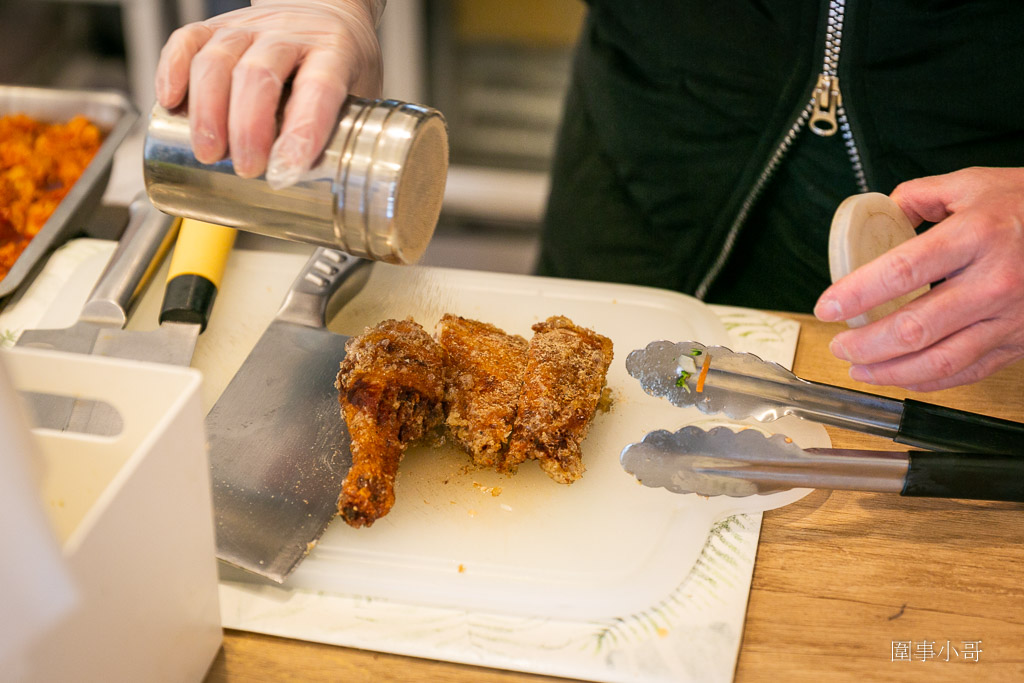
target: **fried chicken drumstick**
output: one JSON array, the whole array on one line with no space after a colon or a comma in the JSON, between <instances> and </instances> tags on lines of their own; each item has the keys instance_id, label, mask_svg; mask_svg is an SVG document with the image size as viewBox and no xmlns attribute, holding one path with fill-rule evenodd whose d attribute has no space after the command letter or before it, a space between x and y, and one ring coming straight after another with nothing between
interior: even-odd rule
<instances>
[{"instance_id":1,"label":"fried chicken drumstick","mask_svg":"<svg viewBox=\"0 0 1024 683\"><path fill-rule=\"evenodd\" d=\"M352 467L344 480L337 511L351 527L368 526L391 510L395 500L394 483L400 461L408 444L439 424L444 419L442 411L444 351L418 324L412 321L386 320L346 343L346 356L341 363L336 382L342 412L351 436Z\"/></svg>"}]
</instances>

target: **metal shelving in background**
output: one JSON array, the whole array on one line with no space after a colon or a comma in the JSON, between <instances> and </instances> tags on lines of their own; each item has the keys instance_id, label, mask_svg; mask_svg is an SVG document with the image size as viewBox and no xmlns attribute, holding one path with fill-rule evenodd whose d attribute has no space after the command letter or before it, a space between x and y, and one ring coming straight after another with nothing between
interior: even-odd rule
<instances>
[{"instance_id":1,"label":"metal shelving in background","mask_svg":"<svg viewBox=\"0 0 1024 683\"><path fill-rule=\"evenodd\" d=\"M481 220L535 226L540 223L548 189L548 171L570 72L573 48L586 6L578 0L407 0L389 3L380 28L385 67L385 95L426 103L444 112L450 127L452 161L445 207L448 214Z\"/></svg>"}]
</instances>

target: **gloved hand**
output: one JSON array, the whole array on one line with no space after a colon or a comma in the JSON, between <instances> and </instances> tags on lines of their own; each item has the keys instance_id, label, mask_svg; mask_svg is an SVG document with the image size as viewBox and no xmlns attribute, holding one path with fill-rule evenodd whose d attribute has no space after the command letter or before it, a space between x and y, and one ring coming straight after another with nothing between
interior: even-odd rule
<instances>
[{"instance_id":1,"label":"gloved hand","mask_svg":"<svg viewBox=\"0 0 1024 683\"><path fill-rule=\"evenodd\" d=\"M187 95L192 147L197 160L212 164L230 154L236 174L253 178L265 172L269 185L279 188L293 184L315 161L331 134L343 101L349 93L369 98L380 97L382 74L381 54L375 31L374 7L383 4L369 0L252 0L252 6L184 26L173 33L163 48L156 74L157 102L170 109L182 103ZM283 87L290 75L294 77L278 135L276 118Z\"/></svg>"},{"instance_id":2,"label":"gloved hand","mask_svg":"<svg viewBox=\"0 0 1024 683\"><path fill-rule=\"evenodd\" d=\"M936 225L857 269L827 288L815 306L815 316L828 322L850 319L888 300L941 280L932 290L876 322L837 334L829 347L836 357L852 362L851 378L878 385L895 385L918 391L931 391L974 382L1024 356L1024 168L971 168L944 175L922 178L902 183L890 194L915 226L926 220Z\"/></svg>"}]
</instances>

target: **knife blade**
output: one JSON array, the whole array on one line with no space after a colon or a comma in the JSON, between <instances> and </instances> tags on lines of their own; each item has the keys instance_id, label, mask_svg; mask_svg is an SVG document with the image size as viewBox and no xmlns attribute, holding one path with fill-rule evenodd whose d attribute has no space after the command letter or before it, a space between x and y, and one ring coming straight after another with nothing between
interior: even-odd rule
<instances>
[{"instance_id":1,"label":"knife blade","mask_svg":"<svg viewBox=\"0 0 1024 683\"><path fill-rule=\"evenodd\" d=\"M299 274L276 315L206 418L215 518L217 557L226 563L282 583L315 544L337 512L337 501L351 461L350 438L341 414L334 383L348 338L325 328L326 308L333 294L370 262L333 250L318 247ZM354 295L363 284L357 281L349 295Z\"/></svg>"},{"instance_id":2,"label":"knife blade","mask_svg":"<svg viewBox=\"0 0 1024 683\"><path fill-rule=\"evenodd\" d=\"M814 488L896 493L905 496L1024 502L1024 443L1012 454L995 454L971 452L888 451L820 448L803 449L783 434L766 435L755 429L736 430L723 426L707 430L692 425L673 432L658 430L647 434L642 441L625 446L620 455L622 467L647 487L663 488L676 493L739 497L773 493L794 488Z\"/></svg>"},{"instance_id":3,"label":"knife blade","mask_svg":"<svg viewBox=\"0 0 1024 683\"><path fill-rule=\"evenodd\" d=\"M178 228L178 221L154 208L143 194L131 202L129 223L111 258L86 301L76 322L69 328L26 330L19 336L15 346L88 354L93 352L99 335L103 330L123 328L139 296L171 247ZM35 426L58 430L66 429L75 402L73 398L26 393L25 397L28 410Z\"/></svg>"},{"instance_id":4,"label":"knife blade","mask_svg":"<svg viewBox=\"0 0 1024 683\"><path fill-rule=\"evenodd\" d=\"M708 347L693 341L680 342L656 341L630 353L626 360L626 368L649 395L665 398L678 407L695 406L706 414L722 413L734 419L753 418L762 422L772 421L786 415L795 415L812 421L893 439L898 443L931 450L960 450L998 454L1014 454L1024 442L1024 424L908 399L896 399L802 379L780 365L764 360L753 354L737 352L722 346Z\"/></svg>"},{"instance_id":5,"label":"knife blade","mask_svg":"<svg viewBox=\"0 0 1024 683\"><path fill-rule=\"evenodd\" d=\"M108 329L99 331L93 351L95 355L183 366L189 366L200 334L206 329L236 233L234 229L184 218L181 223L171 261L159 318L160 326L157 330L147 331ZM68 429L76 432L105 435L118 434L121 428L120 416L109 405L88 401L77 401L68 424Z\"/></svg>"}]
</instances>

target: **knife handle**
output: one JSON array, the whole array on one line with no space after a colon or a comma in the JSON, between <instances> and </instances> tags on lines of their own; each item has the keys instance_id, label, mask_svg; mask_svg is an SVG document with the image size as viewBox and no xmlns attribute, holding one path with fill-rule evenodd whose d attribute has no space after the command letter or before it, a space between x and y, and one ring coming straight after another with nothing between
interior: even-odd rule
<instances>
[{"instance_id":1,"label":"knife handle","mask_svg":"<svg viewBox=\"0 0 1024 683\"><path fill-rule=\"evenodd\" d=\"M1024 502L1024 446L1020 446L1015 454L991 454L908 451L909 466L901 496L905 496Z\"/></svg>"},{"instance_id":2,"label":"knife handle","mask_svg":"<svg viewBox=\"0 0 1024 683\"><path fill-rule=\"evenodd\" d=\"M341 251L322 247L318 247L305 264L289 290L275 319L313 327L325 327L327 306L332 296L351 275L370 263L368 260L356 257Z\"/></svg>"},{"instance_id":3,"label":"knife handle","mask_svg":"<svg viewBox=\"0 0 1024 683\"><path fill-rule=\"evenodd\" d=\"M160 323L168 321L200 325L200 333L206 329L231 249L237 233L235 229L189 219L183 219L172 258L159 319Z\"/></svg>"},{"instance_id":4,"label":"knife handle","mask_svg":"<svg viewBox=\"0 0 1024 683\"><path fill-rule=\"evenodd\" d=\"M134 303L162 262L173 242L179 220L157 210L143 194L131 202L129 223L108 264L94 287L82 309L79 320L123 328Z\"/></svg>"},{"instance_id":5,"label":"knife handle","mask_svg":"<svg viewBox=\"0 0 1024 683\"><path fill-rule=\"evenodd\" d=\"M955 450L962 449L979 453L1004 454L1020 454L1024 438L1024 424L912 400L906 398L897 434L893 440L899 443L932 450Z\"/></svg>"}]
</instances>

